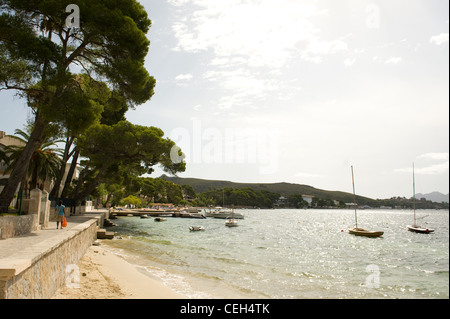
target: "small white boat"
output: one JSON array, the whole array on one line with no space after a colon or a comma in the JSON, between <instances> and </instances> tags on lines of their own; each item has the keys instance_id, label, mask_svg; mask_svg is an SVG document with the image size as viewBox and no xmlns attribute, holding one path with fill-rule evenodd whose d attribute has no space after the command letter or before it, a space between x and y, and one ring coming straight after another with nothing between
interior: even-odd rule
<instances>
[{"instance_id":1,"label":"small white boat","mask_svg":"<svg viewBox=\"0 0 450 319\"><path fill-rule=\"evenodd\" d=\"M415 198L415 185L414 166L414 162L412 167L413 171L413 208L414 220L414 224L412 225L408 225L407 228L410 231L418 233L428 234L435 231L434 230L434 229L425 228L417 225L416 222L416 217Z\"/></svg>"},{"instance_id":2,"label":"small white boat","mask_svg":"<svg viewBox=\"0 0 450 319\"><path fill-rule=\"evenodd\" d=\"M235 227L238 226L238 220L233 218L227 218L225 222L225 226L231 227Z\"/></svg>"},{"instance_id":3,"label":"small white boat","mask_svg":"<svg viewBox=\"0 0 450 319\"><path fill-rule=\"evenodd\" d=\"M410 231L418 233L423 233L428 234L435 231L433 230L435 229L426 228L420 227L422 226L412 225L408 225L407 228Z\"/></svg>"},{"instance_id":4,"label":"small white boat","mask_svg":"<svg viewBox=\"0 0 450 319\"><path fill-rule=\"evenodd\" d=\"M231 216L226 217L225 226L230 227L234 227L238 226L238 219L235 218L234 209L234 207L231 211Z\"/></svg>"},{"instance_id":5,"label":"small white boat","mask_svg":"<svg viewBox=\"0 0 450 319\"><path fill-rule=\"evenodd\" d=\"M168 219L165 218L155 217L154 220L156 222L166 221Z\"/></svg>"},{"instance_id":6,"label":"small white boat","mask_svg":"<svg viewBox=\"0 0 450 319\"><path fill-rule=\"evenodd\" d=\"M190 226L189 229L191 232L194 231L205 231L205 228L202 226Z\"/></svg>"},{"instance_id":7,"label":"small white boat","mask_svg":"<svg viewBox=\"0 0 450 319\"><path fill-rule=\"evenodd\" d=\"M149 216L145 214L143 215L141 215L140 218L144 219L149 218Z\"/></svg>"}]
</instances>

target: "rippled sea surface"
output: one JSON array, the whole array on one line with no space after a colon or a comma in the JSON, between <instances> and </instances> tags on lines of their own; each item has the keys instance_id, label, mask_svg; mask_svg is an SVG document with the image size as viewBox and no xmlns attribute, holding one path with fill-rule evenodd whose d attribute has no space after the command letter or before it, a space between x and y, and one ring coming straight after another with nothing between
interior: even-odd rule
<instances>
[{"instance_id":1,"label":"rippled sea surface","mask_svg":"<svg viewBox=\"0 0 450 319\"><path fill-rule=\"evenodd\" d=\"M193 298L449 298L449 210L417 210L418 224L435 229L435 234L418 234L407 231L406 226L412 223L412 211L392 210L358 210L358 226L367 229L385 231L382 238L355 237L347 232L348 228L354 227L354 211L347 210L238 210L246 216L237 227L229 228L224 225L224 219L200 219L169 218L163 222L155 222L153 218L121 217L114 221L119 226L111 228L122 238L106 242L104 245L116 247L121 255L147 273L162 280L166 284L179 292ZM202 232L189 232L189 226L203 226L207 229Z\"/></svg>"}]
</instances>

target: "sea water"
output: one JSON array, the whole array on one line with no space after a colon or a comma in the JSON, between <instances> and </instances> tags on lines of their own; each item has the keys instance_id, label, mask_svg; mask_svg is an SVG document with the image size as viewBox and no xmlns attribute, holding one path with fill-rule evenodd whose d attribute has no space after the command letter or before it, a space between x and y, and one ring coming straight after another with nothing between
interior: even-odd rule
<instances>
[{"instance_id":1,"label":"sea water","mask_svg":"<svg viewBox=\"0 0 450 319\"><path fill-rule=\"evenodd\" d=\"M402 210L358 210L358 227L385 232L382 238L357 237L348 233L346 229L354 227L354 210L285 210L238 210L245 215L245 219L239 220L239 227L225 227L223 219L201 219L169 218L163 222L155 222L153 218L119 217L113 230L117 233L116 239L104 243L148 275L158 278L174 290L191 298L449 298L449 210L420 210L416 213L421 225L436 230L430 234L419 234L407 231L406 226L412 223L412 211ZM206 231L190 232L189 226L204 226Z\"/></svg>"}]
</instances>

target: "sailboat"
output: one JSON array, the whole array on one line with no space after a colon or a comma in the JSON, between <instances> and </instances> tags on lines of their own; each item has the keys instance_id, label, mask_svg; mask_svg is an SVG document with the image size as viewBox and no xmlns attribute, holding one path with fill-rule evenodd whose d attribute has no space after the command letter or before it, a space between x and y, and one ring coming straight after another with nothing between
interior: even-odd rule
<instances>
[{"instance_id":1,"label":"sailboat","mask_svg":"<svg viewBox=\"0 0 450 319\"><path fill-rule=\"evenodd\" d=\"M234 227L238 226L238 221L235 217L234 219L234 208L232 208L232 212L231 217L227 217L225 222L225 226L232 227Z\"/></svg>"},{"instance_id":2,"label":"sailboat","mask_svg":"<svg viewBox=\"0 0 450 319\"><path fill-rule=\"evenodd\" d=\"M353 166L351 166L352 178L353 192L355 215L355 227L351 229L348 230L350 234L357 236L374 237L379 237L381 236L385 233L381 231L370 231L362 228L358 228L357 221L357 208L355 190L354 181Z\"/></svg>"},{"instance_id":3,"label":"sailboat","mask_svg":"<svg viewBox=\"0 0 450 319\"><path fill-rule=\"evenodd\" d=\"M425 228L422 227L417 225L416 222L416 218L415 199L415 186L414 167L414 162L413 165L413 204L414 220L414 224L412 225L408 225L407 228L408 230L413 232L429 234L430 233L435 231L433 229Z\"/></svg>"}]
</instances>

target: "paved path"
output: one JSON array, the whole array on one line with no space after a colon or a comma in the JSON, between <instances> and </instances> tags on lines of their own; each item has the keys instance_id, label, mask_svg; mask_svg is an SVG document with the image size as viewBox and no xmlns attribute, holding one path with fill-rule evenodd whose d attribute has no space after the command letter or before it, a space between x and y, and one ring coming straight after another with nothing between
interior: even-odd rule
<instances>
[{"instance_id":1,"label":"paved path","mask_svg":"<svg viewBox=\"0 0 450 319\"><path fill-rule=\"evenodd\" d=\"M14 255L17 256L22 252L29 251L33 247L49 240L63 237L62 235L66 232L70 232L72 228L81 224L95 217L91 214L73 216L67 217L67 227L60 229L56 229L56 221L49 221L49 227L45 229L37 230L28 234L27 234L5 239L0 239L0 261ZM91 213L101 212L103 210L95 210Z\"/></svg>"}]
</instances>

